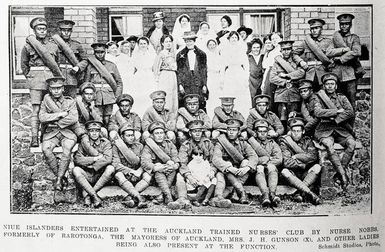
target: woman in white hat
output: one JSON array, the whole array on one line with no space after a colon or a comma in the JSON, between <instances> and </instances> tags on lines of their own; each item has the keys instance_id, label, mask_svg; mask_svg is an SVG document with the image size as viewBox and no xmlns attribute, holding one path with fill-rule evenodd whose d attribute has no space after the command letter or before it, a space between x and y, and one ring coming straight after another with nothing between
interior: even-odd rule
<instances>
[{"instance_id":1,"label":"woman in white hat","mask_svg":"<svg viewBox=\"0 0 385 252\"><path fill-rule=\"evenodd\" d=\"M224 85L223 90L223 95L228 96L235 97L237 102L235 105L235 109L239 111L242 115L247 115L251 106L248 77L249 79L249 64L247 56L241 43L239 34L235 31L231 31L227 37L229 42L223 47L221 51L222 61L222 73Z\"/></svg>"},{"instance_id":2,"label":"woman in white hat","mask_svg":"<svg viewBox=\"0 0 385 252\"><path fill-rule=\"evenodd\" d=\"M154 24L149 30L146 35L147 38L149 38L151 44L157 53L161 51L161 45L160 40L163 35L168 35L170 34L167 28L164 23L165 16L164 13L159 11L160 12L157 12L153 13L153 18L152 20Z\"/></svg>"},{"instance_id":3,"label":"woman in white hat","mask_svg":"<svg viewBox=\"0 0 385 252\"><path fill-rule=\"evenodd\" d=\"M132 79L132 83L128 89L128 93L132 95L136 101L136 104L140 105L135 109L138 115L142 117L145 111L146 107L142 105L148 103L148 96L152 91L156 90L156 85L153 71L152 69L156 54L147 37L140 37L134 50L132 58L132 65L134 69L134 74Z\"/></svg>"},{"instance_id":4,"label":"woman in white hat","mask_svg":"<svg viewBox=\"0 0 385 252\"><path fill-rule=\"evenodd\" d=\"M186 44L183 38L184 31L185 32L191 31L191 25L190 20L191 20L190 16L186 14L181 14L183 15L178 16L176 20L173 28L172 35L174 39L174 44L176 45L176 49L179 51L185 47Z\"/></svg>"}]
</instances>

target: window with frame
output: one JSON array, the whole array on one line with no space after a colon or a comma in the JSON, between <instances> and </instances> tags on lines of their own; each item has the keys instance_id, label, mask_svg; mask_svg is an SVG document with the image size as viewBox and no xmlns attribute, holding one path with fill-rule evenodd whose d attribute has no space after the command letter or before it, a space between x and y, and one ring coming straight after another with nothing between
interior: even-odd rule
<instances>
[{"instance_id":1,"label":"window with frame","mask_svg":"<svg viewBox=\"0 0 385 252\"><path fill-rule=\"evenodd\" d=\"M31 20L37 16L31 15L13 15L12 18L12 27L11 31L12 35L11 37L13 41L12 42L12 47L13 69L13 75L14 79L25 79L25 78L22 72L21 65L21 52L26 42L26 37L34 32L29 25Z\"/></svg>"},{"instance_id":2,"label":"window with frame","mask_svg":"<svg viewBox=\"0 0 385 252\"><path fill-rule=\"evenodd\" d=\"M142 35L143 33L143 20L142 15L138 14L127 14L125 15L111 15L110 18L110 30L109 28L110 34L110 40L118 42L127 38L132 35Z\"/></svg>"},{"instance_id":3,"label":"window with frame","mask_svg":"<svg viewBox=\"0 0 385 252\"><path fill-rule=\"evenodd\" d=\"M268 13L245 13L244 16L244 25L249 28L253 29L253 37L261 38L261 39L267 35L273 32L277 32L278 30L278 26L277 13L270 13L266 12Z\"/></svg>"}]
</instances>

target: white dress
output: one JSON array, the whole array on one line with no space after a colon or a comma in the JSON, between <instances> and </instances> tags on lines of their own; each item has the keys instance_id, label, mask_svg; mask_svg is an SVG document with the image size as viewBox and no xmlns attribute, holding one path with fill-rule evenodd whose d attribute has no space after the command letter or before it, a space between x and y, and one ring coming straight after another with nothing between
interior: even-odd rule
<instances>
[{"instance_id":1,"label":"white dress","mask_svg":"<svg viewBox=\"0 0 385 252\"><path fill-rule=\"evenodd\" d=\"M134 69L134 72L132 80L132 87L130 84L129 87L130 93L134 99L133 111L135 111L141 117L142 117L146 109L151 104L151 100L149 96L157 87L152 69L156 54L148 50L144 52L139 50L133 53L132 61L132 65Z\"/></svg>"},{"instance_id":2,"label":"white dress","mask_svg":"<svg viewBox=\"0 0 385 252\"><path fill-rule=\"evenodd\" d=\"M130 94L132 90L132 82L134 69L133 69L131 57L127 54L122 53L117 57L116 58L116 64L122 79L123 85L123 93L128 94Z\"/></svg>"},{"instance_id":3,"label":"white dress","mask_svg":"<svg viewBox=\"0 0 385 252\"><path fill-rule=\"evenodd\" d=\"M228 96L236 98L234 102L235 104L234 108L244 116L247 116L251 107L251 104L248 77L249 79L249 65L247 56L243 49L243 46L239 43L231 44L233 43L229 43L224 47L221 52L224 72L223 76L224 80L224 88L223 92L224 96Z\"/></svg>"},{"instance_id":4,"label":"white dress","mask_svg":"<svg viewBox=\"0 0 385 252\"><path fill-rule=\"evenodd\" d=\"M218 98L223 96L223 87L224 87L221 74L220 73L222 67L221 62L221 57L219 54L218 50L211 51L207 49L206 53L207 57L207 85L209 92L209 99L207 100L206 107L207 113L211 119L212 117L213 119L215 107L220 106L221 102Z\"/></svg>"}]
</instances>

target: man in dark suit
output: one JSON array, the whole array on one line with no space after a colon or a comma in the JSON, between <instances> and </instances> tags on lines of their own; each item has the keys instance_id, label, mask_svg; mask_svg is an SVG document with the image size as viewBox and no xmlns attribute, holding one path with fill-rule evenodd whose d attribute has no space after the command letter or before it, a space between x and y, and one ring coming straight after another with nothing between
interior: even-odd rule
<instances>
[{"instance_id":1,"label":"man in dark suit","mask_svg":"<svg viewBox=\"0 0 385 252\"><path fill-rule=\"evenodd\" d=\"M200 109L205 110L206 102L205 100L208 98L207 77L207 57L205 53L196 46L195 47L195 42L197 37L194 32L185 32L183 37L187 46L177 54L176 60L177 62L177 80L178 86L179 104L183 104L183 97L188 94L198 94L200 97Z\"/></svg>"}]
</instances>

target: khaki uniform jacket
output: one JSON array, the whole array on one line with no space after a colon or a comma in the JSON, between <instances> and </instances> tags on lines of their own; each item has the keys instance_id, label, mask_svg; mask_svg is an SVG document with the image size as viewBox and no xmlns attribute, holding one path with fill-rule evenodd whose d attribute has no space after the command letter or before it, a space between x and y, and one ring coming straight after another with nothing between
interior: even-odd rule
<instances>
[{"instance_id":1,"label":"khaki uniform jacket","mask_svg":"<svg viewBox=\"0 0 385 252\"><path fill-rule=\"evenodd\" d=\"M335 93L329 96L332 102L336 105L337 109L330 109L327 108L319 98L316 99L314 112L316 117L320 118L320 122L317 126L315 130L315 137L318 141L319 139L331 136L335 132L336 132L346 137L351 135L351 132L349 128L350 124L349 124L348 120L354 117L354 111L349 101L345 95ZM344 112L337 114L337 110L343 108Z\"/></svg>"},{"instance_id":2,"label":"khaki uniform jacket","mask_svg":"<svg viewBox=\"0 0 385 252\"><path fill-rule=\"evenodd\" d=\"M356 80L354 67L352 65L352 60L361 56L361 45L359 35L349 33L342 37L346 44L351 50L351 51L343 53L342 52L339 54L334 56L339 56L342 64L336 63L336 65L332 70L333 73L337 74L338 77L341 82L351 81L352 80Z\"/></svg>"},{"instance_id":3,"label":"khaki uniform jacket","mask_svg":"<svg viewBox=\"0 0 385 252\"><path fill-rule=\"evenodd\" d=\"M165 123L167 132L168 131L175 131L176 117L175 113L173 113L166 108L160 113L157 112L158 114L163 120ZM148 131L148 129L149 125L153 122L152 118L150 116L148 111L146 111L143 116L142 121L142 130L143 132ZM155 112L157 111L154 108Z\"/></svg>"},{"instance_id":4,"label":"khaki uniform jacket","mask_svg":"<svg viewBox=\"0 0 385 252\"><path fill-rule=\"evenodd\" d=\"M213 155L214 147L213 143L207 138L203 137L199 143L197 143L191 139L185 141L181 146L179 150L179 158L181 165L179 170L180 174L186 178L192 174L187 165L192 159L194 154L195 155L203 155L203 159L209 161L209 163L212 164L212 159ZM211 167L214 172L216 172L216 168L215 168L211 165Z\"/></svg>"},{"instance_id":5,"label":"khaki uniform jacket","mask_svg":"<svg viewBox=\"0 0 385 252\"><path fill-rule=\"evenodd\" d=\"M77 75L72 73L71 70L72 66L65 55L61 50L59 47L59 65L60 69L62 70L63 76L66 80L65 81L65 85L70 85L74 86L78 85L78 82ZM67 44L71 49L75 55L79 62L77 65L79 68L79 73L83 71L84 71L88 64L86 56L86 52L80 42L70 39L67 41L65 41ZM69 66L64 66L67 65Z\"/></svg>"},{"instance_id":6,"label":"khaki uniform jacket","mask_svg":"<svg viewBox=\"0 0 385 252\"><path fill-rule=\"evenodd\" d=\"M62 112L67 111L68 115L62 118L58 117L58 113L54 113L47 104L47 98L51 94L46 94L42 102L40 107L39 118L40 122L48 125L44 133L43 137L43 141L48 140L56 136L60 132L67 138L71 139L75 141L77 140L75 133L69 128L77 122L78 122L78 114L75 101L71 97L63 96L55 103L58 105Z\"/></svg>"},{"instance_id":7,"label":"khaki uniform jacket","mask_svg":"<svg viewBox=\"0 0 385 252\"><path fill-rule=\"evenodd\" d=\"M204 123L205 130L211 130L212 128L212 123L210 117L201 109L199 109L195 115L190 114L194 119L198 120L202 120ZM188 130L186 127L187 121L182 115L178 114L177 116L176 123L176 129L179 131L188 132ZM188 113L187 109L186 110Z\"/></svg>"},{"instance_id":8,"label":"khaki uniform jacket","mask_svg":"<svg viewBox=\"0 0 385 252\"><path fill-rule=\"evenodd\" d=\"M299 147L305 152L296 154L289 145L284 138L280 138L280 147L282 151L283 159L283 166L288 169L295 171L300 170L304 170L311 167L318 159L318 152L314 145L314 144L310 137L304 136L300 141L296 142Z\"/></svg>"},{"instance_id":9,"label":"khaki uniform jacket","mask_svg":"<svg viewBox=\"0 0 385 252\"><path fill-rule=\"evenodd\" d=\"M231 157L219 142L214 146L213 160L212 162L215 167L222 172L225 173L227 172L227 168L229 168L228 162L232 162L233 166L234 167L239 165L235 165L235 163ZM233 141L230 141L237 150L243 155L244 159L247 159L249 162L248 166L249 166L251 170L255 170L258 162L258 157L256 153L252 147L245 141L243 140L237 139Z\"/></svg>"},{"instance_id":10,"label":"khaki uniform jacket","mask_svg":"<svg viewBox=\"0 0 385 252\"><path fill-rule=\"evenodd\" d=\"M302 100L301 107L301 112L304 118L305 122L305 126L304 128L306 133L310 133L308 134L314 133L314 131L316 127L320 120L316 117L315 116L314 112L315 108L315 104L317 100L317 95L313 93L307 100Z\"/></svg>"},{"instance_id":11,"label":"khaki uniform jacket","mask_svg":"<svg viewBox=\"0 0 385 252\"><path fill-rule=\"evenodd\" d=\"M270 83L276 85L277 87L275 92L274 101L280 103L300 102L300 97L298 89L298 84L294 81L297 81L305 76L305 70L294 62L292 56L290 58L286 60L295 70L294 72L288 73L285 70L276 60L274 63L270 75ZM279 76L280 73L287 73L290 77L292 82L292 87L287 89L286 85L286 81L288 80L280 77ZM281 58L284 60L286 59ZM277 56L280 57L282 56Z\"/></svg>"},{"instance_id":12,"label":"khaki uniform jacket","mask_svg":"<svg viewBox=\"0 0 385 252\"><path fill-rule=\"evenodd\" d=\"M118 133L119 128L125 123L129 122L133 127L135 131L140 131L141 129L141 120L139 116L135 113L134 112L130 112L129 115L125 116L123 116L119 110L115 113L115 114L111 116L108 126L108 130L109 132L113 131L117 131ZM118 118L117 120L118 115L119 117L123 117L125 122L122 124L120 124Z\"/></svg>"},{"instance_id":13,"label":"khaki uniform jacket","mask_svg":"<svg viewBox=\"0 0 385 252\"><path fill-rule=\"evenodd\" d=\"M263 142L256 138L256 139L260 144L262 148L266 153L259 152L257 149L256 152L259 158L258 163L258 165L263 165L272 164L278 167L282 164L283 156L282 157L282 152L279 146L275 141L271 139L267 139L267 140Z\"/></svg>"},{"instance_id":14,"label":"khaki uniform jacket","mask_svg":"<svg viewBox=\"0 0 385 252\"><path fill-rule=\"evenodd\" d=\"M89 104L82 99L81 100L82 104L83 104L87 111L89 115L89 120L93 120L102 121L102 117L98 109L94 108L91 108ZM79 105L76 101L76 105L78 110L79 119L79 123L83 125L83 127L87 120L86 119L83 115L79 107Z\"/></svg>"},{"instance_id":15,"label":"khaki uniform jacket","mask_svg":"<svg viewBox=\"0 0 385 252\"><path fill-rule=\"evenodd\" d=\"M268 121L270 125L269 128L274 130L280 135L282 135L284 132L284 128L281 121L275 113L271 111L267 111L262 117ZM256 136L256 132L254 130L254 124L257 119L258 118L254 118L251 114L249 114L246 121L247 126L247 130L250 135L255 137ZM254 110L256 109L254 108L253 108Z\"/></svg>"},{"instance_id":16,"label":"khaki uniform jacket","mask_svg":"<svg viewBox=\"0 0 385 252\"><path fill-rule=\"evenodd\" d=\"M47 85L45 80L54 76L51 71L46 65L46 70L38 70L30 71L31 67L40 67L45 65L42 59L32 46L30 44L26 43L23 48L21 52L21 68L24 75L27 79L27 82L30 89L43 90L47 90ZM52 56L57 63L59 59L58 54L59 54L59 50L57 46L53 41L53 40L49 38L45 38L45 39L41 41L42 44Z\"/></svg>"},{"instance_id":17,"label":"khaki uniform jacket","mask_svg":"<svg viewBox=\"0 0 385 252\"><path fill-rule=\"evenodd\" d=\"M126 168L128 168L136 170L140 167L140 162L137 164L130 163L123 155L117 146L113 144L112 149L112 153L113 157L112 160L112 164L115 168L116 172L121 172L126 175L129 171L130 170ZM135 142L130 146L127 145L129 149L131 149L136 155L136 156L140 157L143 149L143 145L139 142Z\"/></svg>"},{"instance_id":18,"label":"khaki uniform jacket","mask_svg":"<svg viewBox=\"0 0 385 252\"><path fill-rule=\"evenodd\" d=\"M103 155L104 156L100 159L94 162L94 157L89 155L84 149L81 143L79 145L78 151L75 153L74 158L74 162L75 166L78 166L84 169L88 169L98 171L110 164L111 164L112 160L112 149L111 144L109 140L101 137L95 141L90 140L91 146L95 148L99 153Z\"/></svg>"},{"instance_id":19,"label":"khaki uniform jacket","mask_svg":"<svg viewBox=\"0 0 385 252\"><path fill-rule=\"evenodd\" d=\"M141 157L141 164L144 170L150 174L151 174L154 168L155 163L160 163L164 164L164 162L158 157L157 156L148 145L145 145L142 152ZM177 149L173 143L170 140L166 139L160 144L158 144L161 149L170 157L173 162L178 163L179 163L178 153Z\"/></svg>"},{"instance_id":20,"label":"khaki uniform jacket","mask_svg":"<svg viewBox=\"0 0 385 252\"><path fill-rule=\"evenodd\" d=\"M117 67L114 63L106 60L101 62L110 73L116 81L117 87L115 94L113 89L109 86L107 82L92 65L93 64L89 63L85 71L85 82L91 82L94 84L105 84L109 87L96 88L96 94L95 105L103 105L114 104L116 100L116 97L121 96L122 92L123 85L121 77Z\"/></svg>"},{"instance_id":21,"label":"khaki uniform jacket","mask_svg":"<svg viewBox=\"0 0 385 252\"><path fill-rule=\"evenodd\" d=\"M339 54L342 49L336 49L333 47L333 43L331 39L325 37L322 35L316 39L315 42L325 55L330 58L335 56ZM301 41L300 43L295 46L294 53L300 56L304 59L305 62L320 61L317 57L311 50L308 46L305 41ZM315 75L317 75L318 83L321 84L321 77L328 71L326 66L322 65L316 65L310 66L306 71L305 77L307 80L314 81L315 79Z\"/></svg>"},{"instance_id":22,"label":"khaki uniform jacket","mask_svg":"<svg viewBox=\"0 0 385 252\"><path fill-rule=\"evenodd\" d=\"M214 116L212 122L212 126L213 130L218 130L223 132L226 131L227 127L226 123L214 113ZM226 115L227 117L227 119L237 119L243 122L243 124L241 128L241 131L245 130L247 127L245 120L245 119L241 113L235 110L233 110L230 114ZM219 108L225 113L221 107L217 107Z\"/></svg>"}]
</instances>

